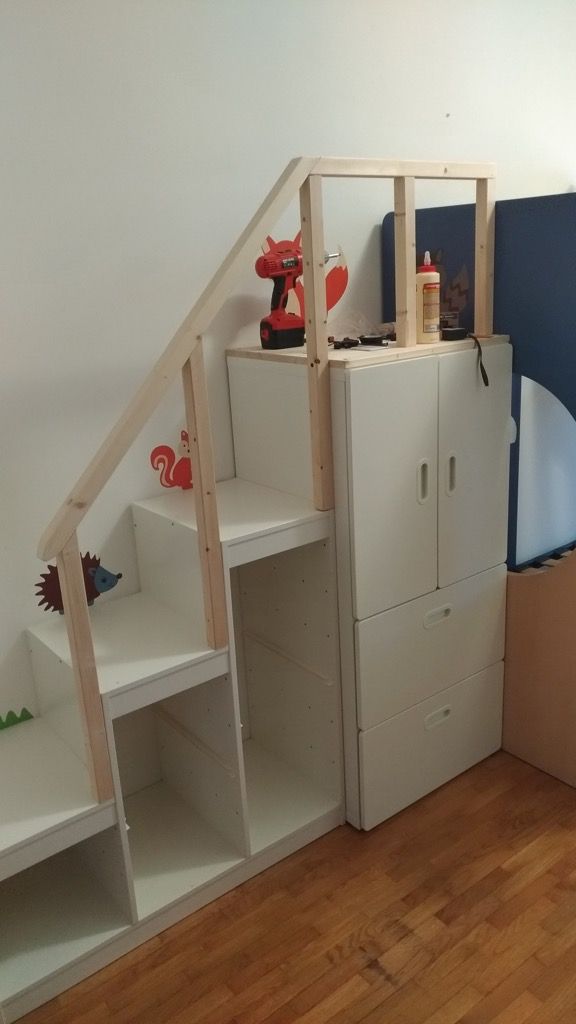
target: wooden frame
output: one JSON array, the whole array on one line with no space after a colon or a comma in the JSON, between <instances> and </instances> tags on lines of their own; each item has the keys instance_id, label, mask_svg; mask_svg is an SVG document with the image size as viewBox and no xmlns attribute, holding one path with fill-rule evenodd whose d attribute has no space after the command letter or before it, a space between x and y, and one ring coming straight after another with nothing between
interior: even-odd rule
<instances>
[{"instance_id":1,"label":"wooden frame","mask_svg":"<svg viewBox=\"0 0 576 1024\"><path fill-rule=\"evenodd\" d=\"M38 554L44 561L56 556L63 583L64 604L95 792L101 801L110 793L110 768L101 718L101 709L88 612L82 587L76 531L81 521L178 374L182 376L193 466L207 640L216 650L228 644L224 580L215 493L215 478L201 337L243 273L247 271L261 243L295 195L300 191L309 378L310 422L315 506L327 510L334 505L326 303L324 279L324 245L321 197L321 177L390 178L394 180L396 291L398 344L402 347L416 345L415 278L415 213L414 184L416 179L471 180L476 181L475 331L484 336L492 334L492 303L494 239L493 165L344 158L297 158L290 162L171 341L41 537Z\"/></svg>"},{"instance_id":2,"label":"wooden frame","mask_svg":"<svg viewBox=\"0 0 576 1024\"><path fill-rule=\"evenodd\" d=\"M416 253L415 228L415 177L396 177L394 181L395 272L396 312L396 333L398 346L405 347L416 340Z\"/></svg>"},{"instance_id":3,"label":"wooden frame","mask_svg":"<svg viewBox=\"0 0 576 1024\"><path fill-rule=\"evenodd\" d=\"M228 641L223 563L219 532L214 467L202 345L202 340L198 337L196 347L182 369L183 387L188 428L196 509L199 551L202 574L207 639L210 646L218 649L226 646Z\"/></svg>"},{"instance_id":4,"label":"wooden frame","mask_svg":"<svg viewBox=\"0 0 576 1024\"><path fill-rule=\"evenodd\" d=\"M89 775L94 796L99 802L113 798L113 785L103 709L100 695L81 558L76 534L74 533L57 557L57 566L70 647L72 667L77 688Z\"/></svg>"},{"instance_id":5,"label":"wooden frame","mask_svg":"<svg viewBox=\"0 0 576 1024\"><path fill-rule=\"evenodd\" d=\"M317 509L326 510L334 507L334 495L329 372L328 356L324 245L322 207L321 178L315 174L309 176L300 189L300 201L303 256L303 280L306 299L306 338L309 390L311 445L312 454L314 503Z\"/></svg>"}]
</instances>

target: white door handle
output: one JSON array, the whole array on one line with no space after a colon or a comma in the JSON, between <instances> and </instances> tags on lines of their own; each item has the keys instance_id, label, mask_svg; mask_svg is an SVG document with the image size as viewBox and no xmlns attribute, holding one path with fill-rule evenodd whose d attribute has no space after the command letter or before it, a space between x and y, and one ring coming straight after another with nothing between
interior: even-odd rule
<instances>
[{"instance_id":1,"label":"white door handle","mask_svg":"<svg viewBox=\"0 0 576 1024\"><path fill-rule=\"evenodd\" d=\"M448 496L453 495L456 489L457 479L457 473L456 454L452 452L448 457L446 469L446 492Z\"/></svg>"},{"instance_id":2,"label":"white door handle","mask_svg":"<svg viewBox=\"0 0 576 1024\"><path fill-rule=\"evenodd\" d=\"M448 604L429 610L424 617L423 622L424 628L429 629L439 624L449 618L453 610L453 605Z\"/></svg>"},{"instance_id":3,"label":"white door handle","mask_svg":"<svg viewBox=\"0 0 576 1024\"><path fill-rule=\"evenodd\" d=\"M450 705L446 705L428 715L424 720L424 726L427 731L440 725L448 720L452 712L452 709Z\"/></svg>"},{"instance_id":4,"label":"white door handle","mask_svg":"<svg viewBox=\"0 0 576 1024\"><path fill-rule=\"evenodd\" d=\"M429 461L425 459L419 463L417 473L417 499L420 504L424 504L428 500L430 491L430 472Z\"/></svg>"}]
</instances>

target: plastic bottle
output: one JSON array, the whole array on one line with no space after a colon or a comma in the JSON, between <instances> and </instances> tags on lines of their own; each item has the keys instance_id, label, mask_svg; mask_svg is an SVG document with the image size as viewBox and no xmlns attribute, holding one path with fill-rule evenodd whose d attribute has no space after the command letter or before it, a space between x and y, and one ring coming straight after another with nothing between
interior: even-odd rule
<instances>
[{"instance_id":1,"label":"plastic bottle","mask_svg":"<svg viewBox=\"0 0 576 1024\"><path fill-rule=\"evenodd\" d=\"M416 278L416 302L417 322L417 344L440 342L440 276L435 267L431 262L430 251L425 251L424 264L418 268Z\"/></svg>"}]
</instances>

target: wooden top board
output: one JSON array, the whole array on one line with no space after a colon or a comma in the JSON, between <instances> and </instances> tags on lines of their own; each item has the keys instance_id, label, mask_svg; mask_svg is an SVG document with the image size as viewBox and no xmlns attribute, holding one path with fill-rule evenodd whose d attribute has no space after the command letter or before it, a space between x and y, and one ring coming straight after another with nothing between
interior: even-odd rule
<instances>
[{"instance_id":1,"label":"wooden top board","mask_svg":"<svg viewBox=\"0 0 576 1024\"><path fill-rule=\"evenodd\" d=\"M422 344L397 349L393 344L385 348L365 346L349 349L329 350L329 365L348 368L365 366L430 355L435 355L472 349L475 343L471 338L460 341ZM306 348L275 350L265 350L258 346L228 348L227 355L233 357L265 360L286 363L303 364L306 360ZM494 335L489 338L480 338L481 346L500 344L509 342L509 335Z\"/></svg>"}]
</instances>

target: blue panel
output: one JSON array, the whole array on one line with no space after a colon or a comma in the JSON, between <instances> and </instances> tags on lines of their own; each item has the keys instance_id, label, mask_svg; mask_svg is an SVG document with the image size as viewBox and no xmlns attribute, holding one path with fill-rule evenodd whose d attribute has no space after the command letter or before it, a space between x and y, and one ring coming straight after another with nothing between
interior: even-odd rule
<instances>
[{"instance_id":1,"label":"blue panel","mask_svg":"<svg viewBox=\"0 0 576 1024\"><path fill-rule=\"evenodd\" d=\"M514 347L514 371L537 381L559 398L576 418L576 193L496 202L494 332L510 334ZM426 248L440 253L444 307L458 302L458 275L468 276L468 289L460 298L463 304L460 324L472 330L473 312L473 268L474 206L465 205L419 210L416 215L416 240L418 254ZM382 232L382 273L383 321L395 320L393 214L384 217Z\"/></svg>"},{"instance_id":2,"label":"blue panel","mask_svg":"<svg viewBox=\"0 0 576 1024\"><path fill-rule=\"evenodd\" d=\"M495 301L494 330L510 334L514 345L514 371L530 378L548 388L576 417L576 194L570 194L509 201L497 203L496 216Z\"/></svg>"},{"instance_id":3,"label":"blue panel","mask_svg":"<svg viewBox=\"0 0 576 1024\"><path fill-rule=\"evenodd\" d=\"M528 377L545 387L564 404L576 419L576 193L567 194L496 202L495 246L494 331L511 335L514 350L513 368L516 375ZM441 272L443 309L460 306L460 324L471 331L473 325L474 205L418 210L416 214L416 243L419 256L426 248L437 254ZM394 277L394 214L387 214L382 225L382 279L383 321L395 320ZM512 448L509 543L509 565L515 564L518 475L518 448L518 444ZM519 414L519 390L515 387L515 412Z\"/></svg>"},{"instance_id":4,"label":"blue panel","mask_svg":"<svg viewBox=\"0 0 576 1024\"><path fill-rule=\"evenodd\" d=\"M460 325L471 331L473 326L474 292L474 205L460 206L418 210L416 217L416 243L418 263L422 262L425 250L429 250L434 264L441 273L441 309L458 309L460 316ZM382 274L383 322L395 321L394 229L393 214L388 214L384 219L382 229Z\"/></svg>"}]
</instances>

